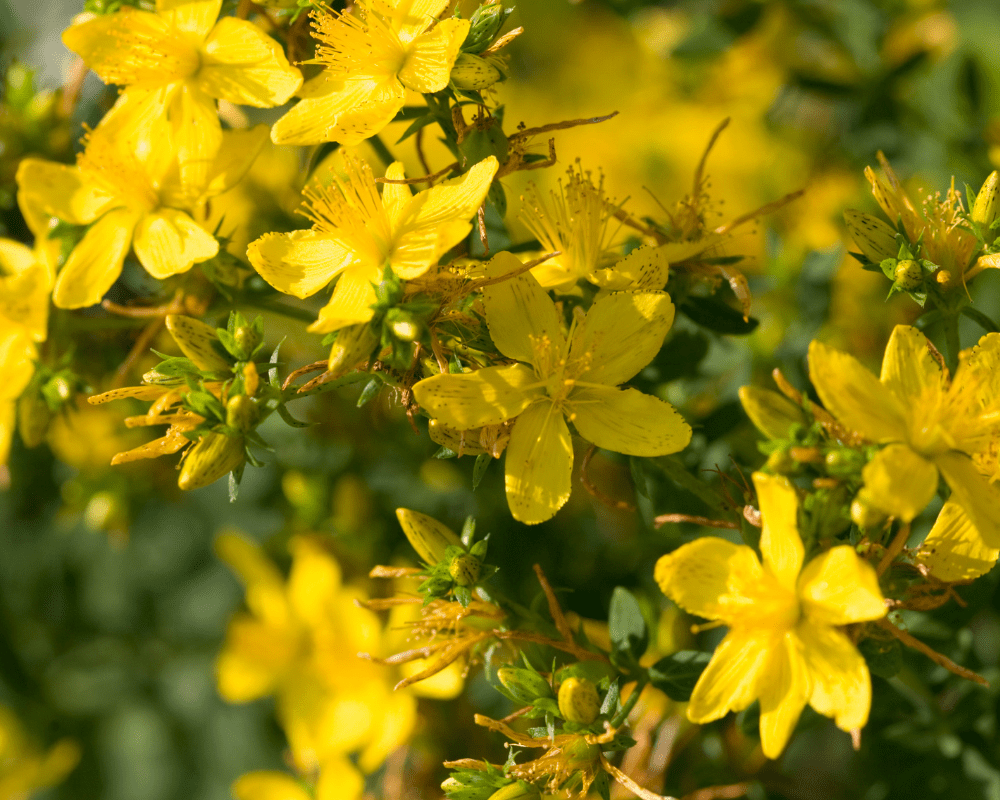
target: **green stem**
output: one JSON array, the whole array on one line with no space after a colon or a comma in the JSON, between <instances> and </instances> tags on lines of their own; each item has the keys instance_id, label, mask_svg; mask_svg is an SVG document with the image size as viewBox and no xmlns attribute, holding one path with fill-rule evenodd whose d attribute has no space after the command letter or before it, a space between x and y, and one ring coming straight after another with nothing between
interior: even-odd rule
<instances>
[{"instance_id":1,"label":"green stem","mask_svg":"<svg viewBox=\"0 0 1000 800\"><path fill-rule=\"evenodd\" d=\"M392 164L396 159L378 135L375 135L367 140L386 167Z\"/></svg>"},{"instance_id":2,"label":"green stem","mask_svg":"<svg viewBox=\"0 0 1000 800\"><path fill-rule=\"evenodd\" d=\"M253 308L260 310L278 314L289 318L311 323L315 321L317 315L310 310L267 300L243 296L238 299L243 303Z\"/></svg>"},{"instance_id":3,"label":"green stem","mask_svg":"<svg viewBox=\"0 0 1000 800\"><path fill-rule=\"evenodd\" d=\"M639 697L648 681L648 677L644 676L639 678L633 691L630 696L621 709L610 722L611 728L617 728L622 725L637 702Z\"/></svg>"}]
</instances>

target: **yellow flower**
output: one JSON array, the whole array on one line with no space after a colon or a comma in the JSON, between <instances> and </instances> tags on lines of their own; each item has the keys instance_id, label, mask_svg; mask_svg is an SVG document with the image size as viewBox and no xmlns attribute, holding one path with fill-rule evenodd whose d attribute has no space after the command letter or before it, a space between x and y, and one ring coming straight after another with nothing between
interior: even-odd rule
<instances>
[{"instance_id":1,"label":"yellow flower","mask_svg":"<svg viewBox=\"0 0 1000 800\"><path fill-rule=\"evenodd\" d=\"M347 179L330 188L319 186L306 190L303 214L313 221L313 229L267 234L249 245L248 259L261 276L278 290L301 298L311 296L339 276L332 298L308 330L324 333L371 320L376 297L373 284L380 283L387 265L401 278L409 280L424 274L446 252L465 238L472 227L469 221L482 204L499 164L492 156L472 167L465 175L412 195L406 185L386 184L380 197L369 164L357 159L347 158ZM402 165L397 162L388 167L386 178L403 179Z\"/></svg>"},{"instance_id":2,"label":"yellow flower","mask_svg":"<svg viewBox=\"0 0 1000 800\"><path fill-rule=\"evenodd\" d=\"M97 304L118 277L130 248L150 275L161 280L184 271L217 255L219 242L190 216L206 199L227 190L242 176L266 137L265 125L246 131L226 131L223 147L214 154L203 184L181 179L177 173L175 155L166 144L141 154L131 142L99 130L92 133L75 167L28 157L21 162L17 175L19 204L33 217L54 217L71 224L91 226L68 257L54 284L53 301L60 308L79 308Z\"/></svg>"},{"instance_id":3,"label":"yellow flower","mask_svg":"<svg viewBox=\"0 0 1000 800\"><path fill-rule=\"evenodd\" d=\"M483 302L491 337L501 353L520 363L486 368L462 375L440 374L415 384L414 394L419 404L448 427L463 430L496 424L517 417L506 452L506 493L513 517L530 525L551 518L570 496L573 449L567 419L584 438L603 448L636 456L657 456L680 451L690 440L691 428L669 404L631 388L616 388L644 368L659 350L674 318L674 309L668 294L660 292L617 292L598 299L583 318L575 320L567 336L555 304L532 276L524 273L483 288ZM521 263L510 253L498 254L488 268L500 275L519 269Z\"/></svg>"},{"instance_id":4,"label":"yellow flower","mask_svg":"<svg viewBox=\"0 0 1000 800\"><path fill-rule=\"evenodd\" d=\"M953 379L935 357L926 338L916 328L899 325L893 330L883 358L880 380L851 356L815 341L809 346L809 375L824 405L841 423L874 442L886 445L863 470L865 502L908 523L926 506L936 492L939 472L952 489L952 500L962 506L988 546L1000 546L1000 492L985 479L970 456L987 450L1000 402L996 367L1000 354L1000 333L983 336L977 348L965 354Z\"/></svg>"},{"instance_id":5,"label":"yellow flower","mask_svg":"<svg viewBox=\"0 0 1000 800\"><path fill-rule=\"evenodd\" d=\"M101 125L117 131L142 132L145 147L159 148L163 134L172 140L185 180L200 180L222 142L222 131L216 108L216 99L266 108L284 104L302 84L301 72L289 65L280 46L252 23L231 17L218 18L223 0L157 0L155 13L125 7L115 13L95 17L64 30L63 43L80 57L103 81L128 87Z\"/></svg>"},{"instance_id":6,"label":"yellow flower","mask_svg":"<svg viewBox=\"0 0 1000 800\"><path fill-rule=\"evenodd\" d=\"M275 694L278 714L287 735L297 770L306 775L349 753L359 752L358 765L363 772L372 772L394 749L408 739L416 719L416 703L412 692L392 690L392 672L387 668L358 657L359 652L377 653L384 649L383 629L376 614L356 604L362 593L342 585L339 565L317 540L299 537L292 541L293 564L287 581L256 545L230 533L217 540L217 551L245 583L248 612L232 618L216 667L219 692L226 701L240 703Z\"/></svg>"},{"instance_id":7,"label":"yellow flower","mask_svg":"<svg viewBox=\"0 0 1000 800\"><path fill-rule=\"evenodd\" d=\"M37 357L36 343L46 340L49 298L52 280L52 270L39 249L33 250L17 242L7 239L0 239L0 372L4 377L0 392L0 466L7 462L15 419L16 401L31 381Z\"/></svg>"},{"instance_id":8,"label":"yellow flower","mask_svg":"<svg viewBox=\"0 0 1000 800\"><path fill-rule=\"evenodd\" d=\"M871 699L870 675L864 659L840 626L882 618L887 613L874 569L849 546L837 546L817 556L803 568L804 550L796 523L798 499L787 478L754 473L763 526L760 544L763 564L751 548L714 537L703 537L659 559L654 576L664 593L689 613L725 624L729 629L693 690L686 714L691 721L702 724L748 707L755 699L760 699L760 729L763 753L771 759L780 755L806 703L847 731L859 730L867 721Z\"/></svg>"},{"instance_id":9,"label":"yellow flower","mask_svg":"<svg viewBox=\"0 0 1000 800\"><path fill-rule=\"evenodd\" d=\"M274 771L257 771L245 774L233 783L231 792L235 800L352 800L363 797L365 778L347 758L339 756L330 759L322 764L314 782L314 790L310 793L301 781L286 773Z\"/></svg>"},{"instance_id":10,"label":"yellow flower","mask_svg":"<svg viewBox=\"0 0 1000 800\"><path fill-rule=\"evenodd\" d=\"M80 755L79 747L72 741L65 739L58 742L47 752L40 751L34 743L29 740L20 722L10 709L0 705L0 798L27 798L36 791L48 788L61 782L76 765Z\"/></svg>"},{"instance_id":11,"label":"yellow flower","mask_svg":"<svg viewBox=\"0 0 1000 800\"><path fill-rule=\"evenodd\" d=\"M449 19L433 23L449 4L447 0L358 0L354 5L357 15L323 11L314 12L315 35L319 42L313 63L321 64L326 69L303 86L298 95L303 99L272 126L272 139L275 143L306 145L331 141L349 145L357 144L380 132L404 105L407 89L422 93L439 92L447 87L450 74L469 29L469 20Z\"/></svg>"}]
</instances>

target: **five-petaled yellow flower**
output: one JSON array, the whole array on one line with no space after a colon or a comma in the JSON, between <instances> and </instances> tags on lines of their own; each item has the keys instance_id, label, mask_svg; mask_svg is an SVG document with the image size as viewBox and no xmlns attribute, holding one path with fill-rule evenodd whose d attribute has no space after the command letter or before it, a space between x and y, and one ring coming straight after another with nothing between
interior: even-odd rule
<instances>
[{"instance_id":1,"label":"five-petaled yellow flower","mask_svg":"<svg viewBox=\"0 0 1000 800\"><path fill-rule=\"evenodd\" d=\"M747 707L759 698L762 750L769 759L779 757L807 703L847 732L859 729L866 723L871 703L871 681L865 660L840 626L882 618L887 613L874 569L848 545L837 546L815 557L803 569L804 547L797 526L798 499L787 478L756 473L753 478L757 491L763 526L760 544L762 562L751 548L714 537L700 538L663 557L657 562L655 577L663 592L682 608L695 615L724 623L729 629L694 688L686 713L691 721L702 724Z\"/></svg>"},{"instance_id":2,"label":"five-petaled yellow flower","mask_svg":"<svg viewBox=\"0 0 1000 800\"><path fill-rule=\"evenodd\" d=\"M265 125L250 130L225 132L220 150L213 155L203 183L180 178L175 154L167 144L143 151L135 148L133 143L99 129L91 133L75 167L28 157L21 162L17 173L19 203L29 217L54 217L73 225L90 226L69 255L56 280L52 299L57 307L78 308L97 304L119 276L130 248L151 276L161 279L187 271L196 263L207 261L218 253L218 241L194 220L206 199L229 189L247 169L268 135Z\"/></svg>"},{"instance_id":3,"label":"five-petaled yellow flower","mask_svg":"<svg viewBox=\"0 0 1000 800\"><path fill-rule=\"evenodd\" d=\"M381 131L404 105L407 89L422 93L439 92L448 86L450 74L469 29L470 21L459 19L434 20L449 5L448 0L358 0L354 4L356 15L322 11L313 14L319 44L314 61L326 69L303 86L298 95L303 99L272 126L272 138L275 143L306 145L331 141L349 145L357 144Z\"/></svg>"},{"instance_id":4,"label":"five-petaled yellow flower","mask_svg":"<svg viewBox=\"0 0 1000 800\"><path fill-rule=\"evenodd\" d=\"M485 368L468 374L441 374L421 381L413 387L417 402L445 425L461 430L496 424L517 417L506 452L506 493L513 517L530 525L551 518L570 498L573 455L568 419L583 437L602 448L635 456L657 456L680 451L690 440L691 428L668 403L632 388L617 388L644 368L658 352L673 321L675 307L664 292L618 292L599 298L566 334L558 307L531 275L521 274L483 288L483 302L489 331L500 353L520 363ZM520 262L510 253L500 253L487 265L489 274L501 275L521 269Z\"/></svg>"},{"instance_id":5,"label":"five-petaled yellow flower","mask_svg":"<svg viewBox=\"0 0 1000 800\"><path fill-rule=\"evenodd\" d=\"M376 297L374 286L380 283L387 265L402 279L413 279L425 273L443 254L467 237L472 227L470 219L483 203L499 163L492 156L473 166L466 174L413 195L407 185L386 183L380 197L370 167L364 161L347 158L347 181L337 180L333 187L315 186L306 190L303 214L313 221L313 229L266 234L250 245L247 258L262 277L277 290L302 298L311 296L338 277L333 295L309 330L324 333L371 320ZM402 165L396 161L389 168L385 177L396 181L403 178Z\"/></svg>"},{"instance_id":6,"label":"five-petaled yellow flower","mask_svg":"<svg viewBox=\"0 0 1000 800\"><path fill-rule=\"evenodd\" d=\"M127 87L113 110L102 121L102 127L133 137L142 136L144 148L161 146L163 136L172 139L184 179L200 181L223 141L215 99L265 108L284 104L302 84L301 72L290 66L280 45L251 22L228 16L218 19L223 0L157 0L155 13L125 7L114 13L95 17L65 29L62 39L104 82Z\"/></svg>"},{"instance_id":7,"label":"five-petaled yellow flower","mask_svg":"<svg viewBox=\"0 0 1000 800\"><path fill-rule=\"evenodd\" d=\"M971 457L988 449L1000 406L995 366L1000 350L1000 334L988 334L964 357L953 379L935 357L926 338L916 328L900 325L894 329L884 354L880 380L851 356L815 341L809 346L809 374L824 405L841 423L874 442L886 445L864 469L862 496L869 505L909 523L929 502L937 491L939 472L952 490L951 499L961 506L988 546L1000 546L1000 491L985 479Z\"/></svg>"}]
</instances>

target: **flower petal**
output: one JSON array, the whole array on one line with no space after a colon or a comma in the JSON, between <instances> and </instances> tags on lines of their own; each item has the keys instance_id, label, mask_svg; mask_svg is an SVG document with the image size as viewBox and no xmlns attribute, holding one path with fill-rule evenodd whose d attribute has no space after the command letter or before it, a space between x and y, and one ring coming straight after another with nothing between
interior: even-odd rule
<instances>
[{"instance_id":1,"label":"flower petal","mask_svg":"<svg viewBox=\"0 0 1000 800\"><path fill-rule=\"evenodd\" d=\"M136 257L150 275L161 280L187 271L196 263L201 263L217 255L219 248L218 241L185 213L174 209L164 208L155 213L145 215L140 221L135 230L134 246Z\"/></svg>"},{"instance_id":2,"label":"flower petal","mask_svg":"<svg viewBox=\"0 0 1000 800\"><path fill-rule=\"evenodd\" d=\"M404 63L398 74L399 80L408 88L419 93L435 93L447 87L451 72L470 27L470 20L451 18L440 21L432 29L417 36L409 45Z\"/></svg>"},{"instance_id":3,"label":"flower petal","mask_svg":"<svg viewBox=\"0 0 1000 800\"><path fill-rule=\"evenodd\" d=\"M9 457L10 448L14 430L16 425L16 400L10 400L0 399L0 466L6 465Z\"/></svg>"},{"instance_id":4,"label":"flower petal","mask_svg":"<svg viewBox=\"0 0 1000 800\"><path fill-rule=\"evenodd\" d=\"M366 268L358 265L343 270L340 274L330 301L321 309L317 320L308 327L309 331L315 333L328 333L350 325L368 322L375 315L372 307L377 301L374 284L378 283L381 277L379 270Z\"/></svg>"},{"instance_id":5,"label":"flower petal","mask_svg":"<svg viewBox=\"0 0 1000 800\"><path fill-rule=\"evenodd\" d=\"M582 323L577 326L571 345L570 360L589 359L589 368L580 375L581 380L615 386L629 380L650 363L659 351L674 319L674 306L668 294L661 292L618 292L599 299L590 307Z\"/></svg>"},{"instance_id":6,"label":"flower petal","mask_svg":"<svg viewBox=\"0 0 1000 800\"><path fill-rule=\"evenodd\" d=\"M902 441L906 439L905 411L897 397L853 357L814 340L809 347L809 371L811 380L827 410L845 426L876 442Z\"/></svg>"},{"instance_id":7,"label":"flower petal","mask_svg":"<svg viewBox=\"0 0 1000 800\"><path fill-rule=\"evenodd\" d=\"M16 177L18 188L18 202L26 216L52 216L74 225L89 224L116 202L112 195L86 180L77 167L33 158L25 158L19 162Z\"/></svg>"},{"instance_id":8,"label":"flower petal","mask_svg":"<svg viewBox=\"0 0 1000 800\"><path fill-rule=\"evenodd\" d=\"M562 321L550 296L529 273L523 273L484 287L482 293L490 335L499 351L510 358L534 365L533 341L549 340L552 351L561 352L565 345ZM523 266L519 259L511 253L500 252L486 264L486 274L492 278L512 273Z\"/></svg>"},{"instance_id":9,"label":"flower petal","mask_svg":"<svg viewBox=\"0 0 1000 800\"><path fill-rule=\"evenodd\" d=\"M223 16L212 30L202 48L202 65L197 75L198 86L210 96L234 103L266 108L285 104L302 85L302 74L289 64L280 45L250 21Z\"/></svg>"},{"instance_id":10,"label":"flower petal","mask_svg":"<svg viewBox=\"0 0 1000 800\"><path fill-rule=\"evenodd\" d=\"M832 548L811 560L802 571L797 584L804 617L814 623L837 626L878 619L886 615L886 608L875 571L868 562L860 558L850 545L841 545Z\"/></svg>"},{"instance_id":11,"label":"flower petal","mask_svg":"<svg viewBox=\"0 0 1000 800\"><path fill-rule=\"evenodd\" d=\"M490 367L464 374L440 374L420 381L413 388L415 400L434 417L450 427L461 430L499 424L520 414L544 392L531 368L519 365Z\"/></svg>"},{"instance_id":12,"label":"flower petal","mask_svg":"<svg viewBox=\"0 0 1000 800\"><path fill-rule=\"evenodd\" d=\"M591 281L606 290L615 291L626 290L659 292L666 286L669 275L669 262L665 247L643 246L634 250L611 267L597 270L588 277Z\"/></svg>"},{"instance_id":13,"label":"flower petal","mask_svg":"<svg viewBox=\"0 0 1000 800\"><path fill-rule=\"evenodd\" d=\"M561 412L551 402L540 402L528 408L519 416L513 429L506 453L505 472L506 495L511 513L516 520L525 524L536 524L549 519L564 505L570 496L573 459L573 451L570 433Z\"/></svg>"},{"instance_id":14,"label":"flower petal","mask_svg":"<svg viewBox=\"0 0 1000 800\"><path fill-rule=\"evenodd\" d=\"M31 337L24 330L8 329L0 337L0 373L5 377L0 385L0 401L16 400L29 383L34 373L37 351Z\"/></svg>"},{"instance_id":15,"label":"flower petal","mask_svg":"<svg viewBox=\"0 0 1000 800\"><path fill-rule=\"evenodd\" d=\"M231 793L235 800L311 800L311 796L298 780L285 773L274 771L254 771L241 776L232 784Z\"/></svg>"},{"instance_id":16,"label":"flower petal","mask_svg":"<svg viewBox=\"0 0 1000 800\"><path fill-rule=\"evenodd\" d=\"M952 491L951 500L960 504L988 547L1000 547L1000 488L986 480L968 457L954 451L950 451L935 458L935 462Z\"/></svg>"},{"instance_id":17,"label":"flower petal","mask_svg":"<svg viewBox=\"0 0 1000 800\"><path fill-rule=\"evenodd\" d=\"M936 493L938 485L938 471L934 464L921 456L905 444L890 444L878 452L862 471L864 499L876 508L905 522L910 522L924 509Z\"/></svg>"},{"instance_id":18,"label":"flower petal","mask_svg":"<svg viewBox=\"0 0 1000 800\"><path fill-rule=\"evenodd\" d=\"M379 704L381 713L375 734L360 753L358 763L360 769L371 772L378 768L394 750L404 744L411 736L417 721L417 707L416 698L406 692L392 692Z\"/></svg>"},{"instance_id":19,"label":"flower petal","mask_svg":"<svg viewBox=\"0 0 1000 800\"><path fill-rule=\"evenodd\" d=\"M181 89L175 92L167 112L171 123L171 134L176 151L176 156L180 172L180 184L194 197L200 196L209 182L210 171L222 143L222 130L218 115L216 101L198 87L185 83Z\"/></svg>"},{"instance_id":20,"label":"flower petal","mask_svg":"<svg viewBox=\"0 0 1000 800\"><path fill-rule=\"evenodd\" d=\"M932 528L917 552L917 560L928 568L932 576L944 582L969 581L984 575L992 569L1000 555L1000 549L988 547L960 504L949 500L944 505Z\"/></svg>"},{"instance_id":21,"label":"flower petal","mask_svg":"<svg viewBox=\"0 0 1000 800\"><path fill-rule=\"evenodd\" d=\"M951 389L953 393L972 391L986 410L997 410L1000 405L1000 333L990 332L983 336L975 346L962 353L962 361L955 375Z\"/></svg>"},{"instance_id":22,"label":"flower petal","mask_svg":"<svg viewBox=\"0 0 1000 800\"><path fill-rule=\"evenodd\" d=\"M812 687L808 703L819 713L832 718L841 730L850 731L863 727L867 721L871 703L871 679L865 660L847 636L837 629L808 620L799 625L796 631L802 645L802 651L808 666Z\"/></svg>"},{"instance_id":23,"label":"flower petal","mask_svg":"<svg viewBox=\"0 0 1000 800\"><path fill-rule=\"evenodd\" d=\"M783 586L794 591L804 556L804 548L798 528L798 499L794 488L785 476L773 476L758 472L752 476L757 493L762 523L760 546L764 564Z\"/></svg>"},{"instance_id":24,"label":"flower petal","mask_svg":"<svg viewBox=\"0 0 1000 800\"><path fill-rule=\"evenodd\" d=\"M59 274L53 291L52 300L57 307L69 309L87 307L97 304L119 276L132 242L133 232L137 222L137 215L126 209L115 209L107 213L94 223L70 254L65 265Z\"/></svg>"},{"instance_id":25,"label":"flower petal","mask_svg":"<svg viewBox=\"0 0 1000 800\"><path fill-rule=\"evenodd\" d=\"M391 228L398 227L398 222L409 200L414 196L408 184L386 183L382 186L381 201ZM405 171L402 163L397 161L389 165L384 176L387 180L405 180Z\"/></svg>"},{"instance_id":26,"label":"flower petal","mask_svg":"<svg viewBox=\"0 0 1000 800\"><path fill-rule=\"evenodd\" d=\"M802 408L780 393L759 387L749 385L739 388L739 398L747 415L760 432L770 439L783 439L789 435L789 430L793 424L805 425L806 418Z\"/></svg>"},{"instance_id":27,"label":"flower petal","mask_svg":"<svg viewBox=\"0 0 1000 800\"><path fill-rule=\"evenodd\" d=\"M769 650L772 645L773 634L769 631L755 630L731 630L722 640L696 684L687 707L687 718L698 725L719 719L731 711L740 711L746 708L758 697L757 686L759 679L769 660Z\"/></svg>"},{"instance_id":28,"label":"flower petal","mask_svg":"<svg viewBox=\"0 0 1000 800\"><path fill-rule=\"evenodd\" d=\"M298 617L316 630L320 630L326 623L331 601L335 599L341 586L341 573L338 563L316 540L305 537L296 537L291 544L293 562L288 581L287 592L290 605Z\"/></svg>"},{"instance_id":29,"label":"flower petal","mask_svg":"<svg viewBox=\"0 0 1000 800\"><path fill-rule=\"evenodd\" d=\"M929 341L917 328L904 325L896 325L892 332L883 357L880 380L888 388L904 403L917 401L931 403L946 390L947 377L932 354Z\"/></svg>"},{"instance_id":30,"label":"flower petal","mask_svg":"<svg viewBox=\"0 0 1000 800\"><path fill-rule=\"evenodd\" d=\"M346 145L356 145L376 134L389 123L405 102L405 89L398 80L378 81L366 79L346 80L335 79L323 73L305 84L299 94L303 98L273 125L271 132L272 141L276 144L290 144L305 145L336 142Z\"/></svg>"},{"instance_id":31,"label":"flower petal","mask_svg":"<svg viewBox=\"0 0 1000 800\"><path fill-rule=\"evenodd\" d=\"M167 21L173 28L190 34L201 41L210 33L218 18L222 4L222 0L156 0L156 13Z\"/></svg>"},{"instance_id":32,"label":"flower petal","mask_svg":"<svg viewBox=\"0 0 1000 800\"><path fill-rule=\"evenodd\" d=\"M805 706L812 690L809 670L801 652L795 634L790 632L782 636L771 644L767 666L758 676L757 689L760 700L760 730L762 750L766 758L777 759L784 749Z\"/></svg>"},{"instance_id":33,"label":"flower petal","mask_svg":"<svg viewBox=\"0 0 1000 800\"><path fill-rule=\"evenodd\" d=\"M346 756L338 755L323 761L317 782L315 800L356 800L363 796L365 784L365 778ZM412 698L405 697L403 702L408 701L413 706ZM299 800L295 797L288 797L288 800ZM394 705L403 705L398 700ZM275 800L286 800L286 798L275 798ZM262 798L262 800L270 800L270 798Z\"/></svg>"},{"instance_id":34,"label":"flower petal","mask_svg":"<svg viewBox=\"0 0 1000 800\"><path fill-rule=\"evenodd\" d=\"M392 26L403 42L408 42L428 29L434 21L449 5L448 0L391 0L391 14Z\"/></svg>"},{"instance_id":35,"label":"flower petal","mask_svg":"<svg viewBox=\"0 0 1000 800\"><path fill-rule=\"evenodd\" d=\"M490 156L472 167L467 173L420 192L410 200L400 215L394 230L394 247L389 257L394 271L405 280L420 276L449 249L462 241L472 228L470 221L484 201L499 165L495 157Z\"/></svg>"},{"instance_id":36,"label":"flower petal","mask_svg":"<svg viewBox=\"0 0 1000 800\"><path fill-rule=\"evenodd\" d=\"M222 144L209 171L208 183L204 191L204 197L209 198L225 192L237 184L248 171L269 137L269 127L264 123L244 130L224 130L222 136Z\"/></svg>"},{"instance_id":37,"label":"flower petal","mask_svg":"<svg viewBox=\"0 0 1000 800\"><path fill-rule=\"evenodd\" d=\"M311 230L301 230L288 233L268 233L251 243L246 254L252 266L270 285L282 292L301 298L309 297L327 285L337 274L351 263L354 257L353 252L332 235Z\"/></svg>"},{"instance_id":38,"label":"flower petal","mask_svg":"<svg viewBox=\"0 0 1000 800\"><path fill-rule=\"evenodd\" d=\"M679 452L691 441L691 428L681 415L668 403L633 388L622 389L611 386L596 386L572 390L567 400L569 419L584 438L602 448L629 455L649 457Z\"/></svg>"}]
</instances>

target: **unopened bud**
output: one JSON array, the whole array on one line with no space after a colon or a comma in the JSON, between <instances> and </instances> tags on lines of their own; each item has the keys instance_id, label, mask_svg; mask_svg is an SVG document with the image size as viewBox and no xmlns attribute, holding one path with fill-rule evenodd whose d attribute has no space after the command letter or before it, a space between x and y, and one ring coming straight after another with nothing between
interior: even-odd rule
<instances>
[{"instance_id":1,"label":"unopened bud","mask_svg":"<svg viewBox=\"0 0 1000 800\"><path fill-rule=\"evenodd\" d=\"M339 378L351 371L361 363L369 358L373 350L378 344L378 339L369 324L360 324L346 327L340 330L332 346L328 363L328 370L333 378Z\"/></svg>"},{"instance_id":2,"label":"unopened bud","mask_svg":"<svg viewBox=\"0 0 1000 800\"><path fill-rule=\"evenodd\" d=\"M226 424L231 427L243 432L251 430L257 421L258 417L257 403L249 396L240 394L230 397L226 405Z\"/></svg>"},{"instance_id":3,"label":"unopened bud","mask_svg":"<svg viewBox=\"0 0 1000 800\"><path fill-rule=\"evenodd\" d=\"M924 274L922 269L916 261L911 259L905 259L899 261L894 271L895 285L900 289L906 291L914 291L923 284Z\"/></svg>"},{"instance_id":4,"label":"unopened bud","mask_svg":"<svg viewBox=\"0 0 1000 800\"><path fill-rule=\"evenodd\" d=\"M215 348L218 337L215 329L197 319L182 315L167 315L165 319L166 326L183 354L201 370L209 372L227 371L231 368L229 362L219 354Z\"/></svg>"},{"instance_id":5,"label":"unopened bud","mask_svg":"<svg viewBox=\"0 0 1000 800\"><path fill-rule=\"evenodd\" d=\"M864 529L874 527L880 524L886 517L885 513L871 505L859 494L852 502L850 511L852 521L860 528Z\"/></svg>"},{"instance_id":6,"label":"unopened bud","mask_svg":"<svg viewBox=\"0 0 1000 800\"><path fill-rule=\"evenodd\" d=\"M448 546L461 546L461 542L456 534L443 524L429 516L404 508L399 508L396 513L400 524L410 543L426 564L434 565L444 558L445 551Z\"/></svg>"},{"instance_id":7,"label":"unopened bud","mask_svg":"<svg viewBox=\"0 0 1000 800\"><path fill-rule=\"evenodd\" d=\"M595 686L591 681L583 678L571 677L566 680L560 685L558 695L558 706L563 718L568 721L586 725L592 723L600 713L600 699Z\"/></svg>"},{"instance_id":8,"label":"unopened bud","mask_svg":"<svg viewBox=\"0 0 1000 800\"><path fill-rule=\"evenodd\" d=\"M845 448L828 451L824 460L828 472L834 475L840 476L855 472L862 466L863 458L857 451Z\"/></svg>"},{"instance_id":9,"label":"unopened bud","mask_svg":"<svg viewBox=\"0 0 1000 800\"><path fill-rule=\"evenodd\" d=\"M540 794L538 790L530 785L519 782L515 782L502 787L491 794L488 800L539 800Z\"/></svg>"},{"instance_id":10,"label":"unopened bud","mask_svg":"<svg viewBox=\"0 0 1000 800\"><path fill-rule=\"evenodd\" d=\"M238 326L233 334L235 342L243 360L249 359L261 341L261 338L252 326L246 325Z\"/></svg>"},{"instance_id":11,"label":"unopened bud","mask_svg":"<svg viewBox=\"0 0 1000 800\"><path fill-rule=\"evenodd\" d=\"M982 225L988 230L990 226L995 220L1000 209L1000 176L995 169L988 177L982 186L975 200L971 215L972 220ZM990 232L988 241L992 241L994 233Z\"/></svg>"},{"instance_id":12,"label":"unopened bud","mask_svg":"<svg viewBox=\"0 0 1000 800\"><path fill-rule=\"evenodd\" d=\"M880 264L884 259L896 257L899 249L895 236L896 232L890 225L875 217L853 209L844 212L844 216L847 227L854 241L868 259L875 264Z\"/></svg>"},{"instance_id":13,"label":"unopened bud","mask_svg":"<svg viewBox=\"0 0 1000 800\"><path fill-rule=\"evenodd\" d=\"M462 554L453 558L449 566L449 573L454 581L460 586L466 587L474 585L478 579L481 571L481 562L475 556L468 554Z\"/></svg>"},{"instance_id":14,"label":"unopened bud","mask_svg":"<svg viewBox=\"0 0 1000 800\"><path fill-rule=\"evenodd\" d=\"M498 669L497 674L501 683L514 698L520 702L528 704L541 697L552 697L552 691L548 682L539 674L529 669L506 666Z\"/></svg>"},{"instance_id":15,"label":"unopened bud","mask_svg":"<svg viewBox=\"0 0 1000 800\"><path fill-rule=\"evenodd\" d=\"M391 325L391 329L395 337L404 342L412 342L420 337L421 327L413 321L404 319L395 321Z\"/></svg>"},{"instance_id":16,"label":"unopened bud","mask_svg":"<svg viewBox=\"0 0 1000 800\"><path fill-rule=\"evenodd\" d=\"M504 79L504 75L495 64L479 56L468 53L461 53L457 59L450 74L450 81L456 88L474 91L484 89Z\"/></svg>"},{"instance_id":17,"label":"unopened bud","mask_svg":"<svg viewBox=\"0 0 1000 800\"><path fill-rule=\"evenodd\" d=\"M953 284L953 277L951 272L942 268L935 273L934 278L939 287L943 289L949 289Z\"/></svg>"},{"instance_id":18,"label":"unopened bud","mask_svg":"<svg viewBox=\"0 0 1000 800\"><path fill-rule=\"evenodd\" d=\"M798 465L796 461L787 450L782 449L774 451L770 454L765 464L766 469L772 473L785 474L793 472L797 469Z\"/></svg>"},{"instance_id":19,"label":"unopened bud","mask_svg":"<svg viewBox=\"0 0 1000 800\"><path fill-rule=\"evenodd\" d=\"M185 457L178 481L179 488L186 491L201 488L213 483L241 465L245 458L243 437L231 437L215 432L209 432L193 445Z\"/></svg>"},{"instance_id":20,"label":"unopened bud","mask_svg":"<svg viewBox=\"0 0 1000 800\"><path fill-rule=\"evenodd\" d=\"M806 418L802 409L783 395L771 390L748 385L739 388L739 397L745 411L758 430L770 439L782 439L788 436L790 427L794 424L806 424Z\"/></svg>"},{"instance_id":21,"label":"unopened bud","mask_svg":"<svg viewBox=\"0 0 1000 800\"><path fill-rule=\"evenodd\" d=\"M449 777L442 782L440 786L443 792L447 793L464 788L464 785L454 777Z\"/></svg>"},{"instance_id":22,"label":"unopened bud","mask_svg":"<svg viewBox=\"0 0 1000 800\"><path fill-rule=\"evenodd\" d=\"M502 2L492 2L480 6L473 14L470 20L470 28L462 47L464 53L479 53L488 48L500 30L509 13L503 6Z\"/></svg>"},{"instance_id":23,"label":"unopened bud","mask_svg":"<svg viewBox=\"0 0 1000 800\"><path fill-rule=\"evenodd\" d=\"M18 430L22 441L26 447L31 448L37 447L44 441L52 416L48 405L36 389L29 388L20 398L17 405L18 423Z\"/></svg>"}]
</instances>

